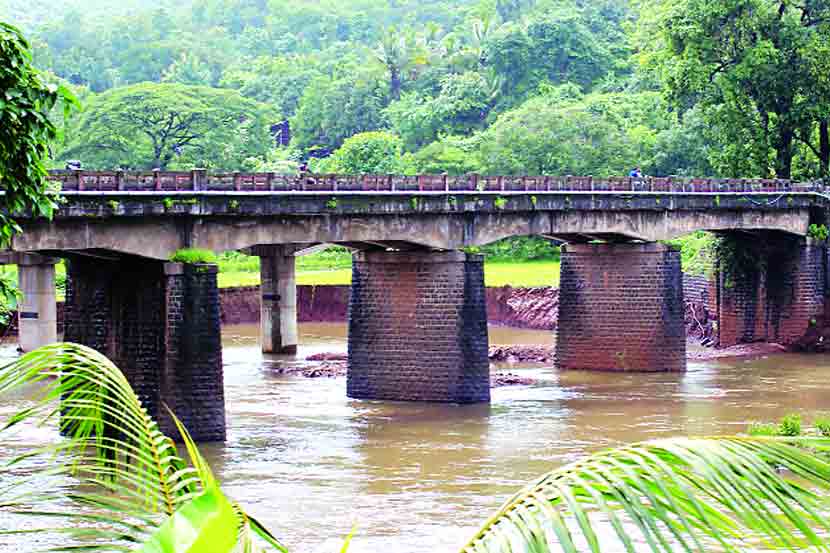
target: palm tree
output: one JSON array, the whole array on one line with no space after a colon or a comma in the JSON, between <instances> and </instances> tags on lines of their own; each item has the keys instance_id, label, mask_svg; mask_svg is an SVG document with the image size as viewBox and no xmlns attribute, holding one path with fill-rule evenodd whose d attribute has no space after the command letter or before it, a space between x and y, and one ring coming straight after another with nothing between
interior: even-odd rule
<instances>
[{"instance_id":1,"label":"palm tree","mask_svg":"<svg viewBox=\"0 0 830 553\"><path fill-rule=\"evenodd\" d=\"M463 549L461 553L578 552L606 553L613 540L625 551L677 552L753 551L769 549L827 551L830 466L822 457L830 450L830 440L821 438L736 437L732 438L675 438L645 442L602 452L550 472L513 496L489 519ZM121 372L106 358L85 346L58 344L37 350L0 369L0 395L34 384L38 385L35 403L10 418L1 431L30 419L44 425L57 418L66 440L27 453L6 463L11 483L0 489L0 509L45 517L63 523L55 529L76 540L52 551L139 551L143 553L221 553L261 551L260 544L281 552L287 551L273 535L223 494L205 461L183 427L177 421L190 463L179 457L172 440L161 433L141 405ZM26 478L12 473L21 461L42 456L53 461L49 468ZM70 490L40 490L35 484L51 476L70 476L78 483ZM50 507L54 502L69 499L78 506L74 512Z\"/></svg>"},{"instance_id":2,"label":"palm tree","mask_svg":"<svg viewBox=\"0 0 830 553\"><path fill-rule=\"evenodd\" d=\"M395 27L389 27L384 33L373 52L376 60L384 66L389 75L389 92L392 100L399 100L404 77L407 73L427 63L426 52L422 42L411 27L399 30Z\"/></svg>"}]
</instances>

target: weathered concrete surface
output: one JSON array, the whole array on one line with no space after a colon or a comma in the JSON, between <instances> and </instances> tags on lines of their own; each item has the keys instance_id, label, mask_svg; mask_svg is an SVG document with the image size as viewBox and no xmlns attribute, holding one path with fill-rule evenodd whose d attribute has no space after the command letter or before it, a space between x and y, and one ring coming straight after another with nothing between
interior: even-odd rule
<instances>
[{"instance_id":1,"label":"weathered concrete surface","mask_svg":"<svg viewBox=\"0 0 830 553\"><path fill-rule=\"evenodd\" d=\"M20 339L19 346L25 352L33 351L39 347L57 342L57 315L55 277L55 266L57 260L36 255L24 254L18 256L16 261L18 265L18 286L22 296L19 303L18 314Z\"/></svg>"},{"instance_id":2,"label":"weathered concrete surface","mask_svg":"<svg viewBox=\"0 0 830 553\"><path fill-rule=\"evenodd\" d=\"M369 252L356 255L353 262L353 278L349 317L347 394L352 398L466 403L487 402L490 397L487 327L482 257L455 252L432 253Z\"/></svg>"},{"instance_id":3,"label":"weathered concrete surface","mask_svg":"<svg viewBox=\"0 0 830 553\"><path fill-rule=\"evenodd\" d=\"M261 314L260 318L261 330L261 348L264 353L280 353L291 354L296 352L298 343L297 308L297 294L294 249L281 246L261 246L251 252L260 257L261 289Z\"/></svg>"},{"instance_id":4,"label":"weathered concrete surface","mask_svg":"<svg viewBox=\"0 0 830 553\"><path fill-rule=\"evenodd\" d=\"M569 244L563 247L561 261L560 305L559 320L556 331L556 366L560 369L657 372L662 371L686 371L686 336L684 320L682 275L679 250L659 244Z\"/></svg>"},{"instance_id":5,"label":"weathered concrete surface","mask_svg":"<svg viewBox=\"0 0 830 553\"><path fill-rule=\"evenodd\" d=\"M51 223L24 221L24 233L14 239L13 249L21 252L113 251L166 260L181 247L200 247L216 251L237 250L259 245L337 243L352 245L385 243L414 244L440 250L486 244L505 237L523 235L543 235L570 242L586 242L596 238L654 240L668 239L699 230L770 230L805 236L811 220L810 212L823 209L828 200L814 193L771 194L761 193L738 194L584 193L389 193L372 195L367 193L284 193L280 194L172 193L166 204L158 194L112 193L66 195L67 201Z\"/></svg>"}]
</instances>

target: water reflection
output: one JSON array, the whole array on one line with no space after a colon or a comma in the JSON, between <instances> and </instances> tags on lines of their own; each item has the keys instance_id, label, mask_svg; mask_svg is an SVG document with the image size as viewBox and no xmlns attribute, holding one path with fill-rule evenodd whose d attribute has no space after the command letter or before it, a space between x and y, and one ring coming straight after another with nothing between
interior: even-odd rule
<instances>
[{"instance_id":1,"label":"water reflection","mask_svg":"<svg viewBox=\"0 0 830 553\"><path fill-rule=\"evenodd\" d=\"M466 406L356 401L345 398L345 379L311 379L281 375L274 369L277 363L298 362L278 357L263 358L256 343L256 326L226 328L224 353L229 430L227 444L206 446L206 453L229 493L275 530L296 551L312 551L327 538L345 535L356 521L359 527L352 552L454 551L514 489L539 474L596 449L634 441L676 434L707 435L742 431L750 421L775 419L794 410L809 416L830 407L830 356L777 355L749 361L690 362L687 374L558 373L549 367L521 369L544 380L540 385L494 389L491 405ZM345 324L302 325L301 358L319 351L345 351ZM30 431L0 443L0 456L7 458L24 446L57 439L56 431ZM491 328L494 344L550 342L550 333ZM0 414L8 414L26 403L23 396L3 400ZM26 524L2 519L0 524ZM11 349L0 353L12 357Z\"/></svg>"}]
</instances>

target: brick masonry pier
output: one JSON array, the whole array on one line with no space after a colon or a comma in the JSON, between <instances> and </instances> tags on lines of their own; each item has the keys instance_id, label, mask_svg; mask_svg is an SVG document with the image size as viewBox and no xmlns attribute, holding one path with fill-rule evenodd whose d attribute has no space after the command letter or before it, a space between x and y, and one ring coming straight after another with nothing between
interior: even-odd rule
<instances>
[{"instance_id":1,"label":"brick masonry pier","mask_svg":"<svg viewBox=\"0 0 830 553\"><path fill-rule=\"evenodd\" d=\"M348 367L347 392L351 398L469 403L489 401L490 393L486 308L482 257L452 251L448 252L367 252L354 255L352 289L349 312Z\"/></svg>"},{"instance_id":2,"label":"brick masonry pier","mask_svg":"<svg viewBox=\"0 0 830 553\"><path fill-rule=\"evenodd\" d=\"M225 439L225 420L217 268L212 265L187 265L129 258L113 261L78 256L71 259L67 268L67 284L64 314L65 340L89 346L103 353L122 369L149 413L161 422L162 430L172 436L179 434L162 407L163 402L172 409L197 441L220 441Z\"/></svg>"},{"instance_id":3,"label":"brick masonry pier","mask_svg":"<svg viewBox=\"0 0 830 553\"><path fill-rule=\"evenodd\" d=\"M682 274L679 251L671 247L653 243L640 244L568 244L562 248L559 322L557 326L556 366L561 369L620 371L684 371L686 367L686 337L684 321Z\"/></svg>"},{"instance_id":4,"label":"brick masonry pier","mask_svg":"<svg viewBox=\"0 0 830 553\"><path fill-rule=\"evenodd\" d=\"M827 274L828 268L827 249L824 245L799 237L770 234L760 238L735 236L731 238L732 259L720 259L718 265L717 300L720 346L725 347L737 344L762 341L790 344L802 337L810 327L823 318L828 279Z\"/></svg>"}]
</instances>

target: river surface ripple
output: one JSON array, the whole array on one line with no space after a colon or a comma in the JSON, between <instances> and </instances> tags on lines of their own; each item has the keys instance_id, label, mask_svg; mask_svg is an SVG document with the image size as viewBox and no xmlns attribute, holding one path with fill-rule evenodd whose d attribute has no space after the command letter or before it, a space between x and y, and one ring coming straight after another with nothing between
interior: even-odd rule
<instances>
[{"instance_id":1,"label":"river surface ripple","mask_svg":"<svg viewBox=\"0 0 830 553\"><path fill-rule=\"evenodd\" d=\"M330 379L278 375L274 365L291 360L263 357L256 343L256 327L242 326L223 329L228 442L203 447L225 490L271 529L295 552L316 551L328 540L339 540L357 523L357 534L349 553L456 551L507 496L532 478L597 449L640 440L680 434L707 435L742 432L751 421L772 420L794 410L809 418L830 406L830 356L782 354L751 360L690 361L686 374L559 373L549 366L527 366L510 369L540 379L539 385L494 388L491 404L466 406L348 400L344 378ZM302 326L299 359L316 352L345 351L345 324L307 324ZM552 336L545 332L491 328L491 344L552 343ZM48 429L31 429L22 436L0 443L0 458L5 459L25 446L56 440L58 434ZM25 398L3 398L0 414L5 415L25 405Z\"/></svg>"}]
</instances>

